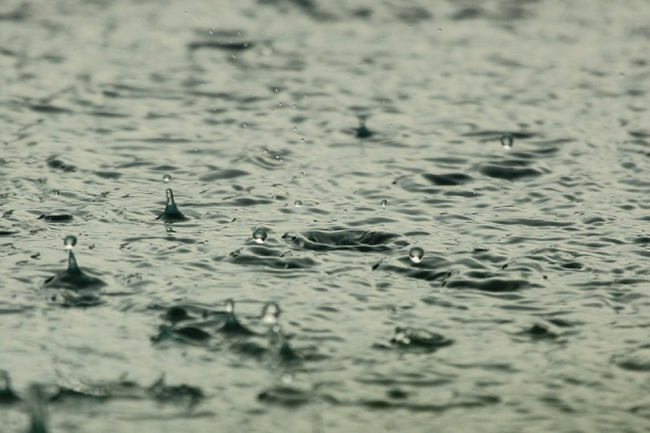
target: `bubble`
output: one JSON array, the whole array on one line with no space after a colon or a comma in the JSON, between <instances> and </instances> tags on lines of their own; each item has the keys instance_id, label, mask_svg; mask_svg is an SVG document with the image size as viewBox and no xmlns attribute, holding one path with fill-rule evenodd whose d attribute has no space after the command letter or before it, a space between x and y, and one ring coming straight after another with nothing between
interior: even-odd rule
<instances>
[{"instance_id":1,"label":"bubble","mask_svg":"<svg viewBox=\"0 0 650 433\"><path fill-rule=\"evenodd\" d=\"M416 264L420 263L423 259L424 255L424 251L422 248L418 247L412 247L409 252L409 256L411 261Z\"/></svg>"},{"instance_id":2,"label":"bubble","mask_svg":"<svg viewBox=\"0 0 650 433\"><path fill-rule=\"evenodd\" d=\"M64 242L65 247L67 250L71 250L76 246L77 242L77 238L73 235L69 235L65 237Z\"/></svg>"},{"instance_id":3,"label":"bubble","mask_svg":"<svg viewBox=\"0 0 650 433\"><path fill-rule=\"evenodd\" d=\"M262 320L263 322L271 325L275 325L278 321L281 314L281 310L278 304L274 302L270 302L265 304L262 310Z\"/></svg>"},{"instance_id":4,"label":"bubble","mask_svg":"<svg viewBox=\"0 0 650 433\"><path fill-rule=\"evenodd\" d=\"M301 207L303 206L303 202L299 200L297 200L294 202L294 206L297 207Z\"/></svg>"},{"instance_id":5,"label":"bubble","mask_svg":"<svg viewBox=\"0 0 650 433\"><path fill-rule=\"evenodd\" d=\"M167 174L166 173L163 177L163 181L166 183L169 183L172 179L171 175Z\"/></svg>"},{"instance_id":6,"label":"bubble","mask_svg":"<svg viewBox=\"0 0 650 433\"><path fill-rule=\"evenodd\" d=\"M389 202L385 199L381 201L381 205L382 207L386 207L388 203Z\"/></svg>"},{"instance_id":7,"label":"bubble","mask_svg":"<svg viewBox=\"0 0 650 433\"><path fill-rule=\"evenodd\" d=\"M514 139L513 135L508 133L503 135L502 136L500 140L502 145L504 149L509 150L513 148Z\"/></svg>"},{"instance_id":8,"label":"bubble","mask_svg":"<svg viewBox=\"0 0 650 433\"><path fill-rule=\"evenodd\" d=\"M258 227L260 228L256 228L252 234L252 237L254 241L258 244L262 244L266 241L268 236L267 232L264 228Z\"/></svg>"}]
</instances>

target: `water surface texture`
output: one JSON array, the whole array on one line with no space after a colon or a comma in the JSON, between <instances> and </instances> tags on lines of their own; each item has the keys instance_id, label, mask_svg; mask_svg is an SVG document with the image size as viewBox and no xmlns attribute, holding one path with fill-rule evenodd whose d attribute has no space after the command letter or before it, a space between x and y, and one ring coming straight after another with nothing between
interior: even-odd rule
<instances>
[{"instance_id":1,"label":"water surface texture","mask_svg":"<svg viewBox=\"0 0 650 433\"><path fill-rule=\"evenodd\" d=\"M646 1L357 1L293 0L191 1L7 0L0 2L0 366L0 431L5 432L360 432L642 432L650 430L649 248L650 126L647 91L650 85L650 4ZM71 254L61 241L70 234L79 240Z\"/></svg>"}]
</instances>

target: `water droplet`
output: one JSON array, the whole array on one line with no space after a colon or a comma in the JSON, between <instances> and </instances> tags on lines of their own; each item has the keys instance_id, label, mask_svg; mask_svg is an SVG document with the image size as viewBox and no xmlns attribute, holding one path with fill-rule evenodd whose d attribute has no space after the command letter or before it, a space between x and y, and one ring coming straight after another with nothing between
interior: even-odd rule
<instances>
[{"instance_id":1,"label":"water droplet","mask_svg":"<svg viewBox=\"0 0 650 433\"><path fill-rule=\"evenodd\" d=\"M208 29L209 34L212 35L214 34L212 29Z\"/></svg>"},{"instance_id":2,"label":"water droplet","mask_svg":"<svg viewBox=\"0 0 650 433\"><path fill-rule=\"evenodd\" d=\"M412 247L409 252L409 256L411 261L416 264L420 263L423 259L424 255L424 251L422 248L418 247Z\"/></svg>"},{"instance_id":3,"label":"water droplet","mask_svg":"<svg viewBox=\"0 0 650 433\"><path fill-rule=\"evenodd\" d=\"M293 129L293 131L297 131L297 127L294 126Z\"/></svg>"},{"instance_id":4,"label":"water droplet","mask_svg":"<svg viewBox=\"0 0 650 433\"><path fill-rule=\"evenodd\" d=\"M226 312L232 314L234 313L235 305L233 300L227 300L226 303Z\"/></svg>"},{"instance_id":5,"label":"water droplet","mask_svg":"<svg viewBox=\"0 0 650 433\"><path fill-rule=\"evenodd\" d=\"M388 203L386 199L384 199L383 201L382 199L381 205L382 207L386 207Z\"/></svg>"},{"instance_id":6,"label":"water droplet","mask_svg":"<svg viewBox=\"0 0 650 433\"><path fill-rule=\"evenodd\" d=\"M303 206L303 202L299 200L297 200L294 202L294 206L297 207L301 207Z\"/></svg>"},{"instance_id":7,"label":"water droplet","mask_svg":"<svg viewBox=\"0 0 650 433\"><path fill-rule=\"evenodd\" d=\"M502 145L504 149L509 150L513 148L514 138L512 134L507 133L507 134L502 135L501 139L500 140Z\"/></svg>"},{"instance_id":8,"label":"water droplet","mask_svg":"<svg viewBox=\"0 0 650 433\"><path fill-rule=\"evenodd\" d=\"M240 125L244 128L247 128L249 126L245 123L243 123Z\"/></svg>"},{"instance_id":9,"label":"water droplet","mask_svg":"<svg viewBox=\"0 0 650 433\"><path fill-rule=\"evenodd\" d=\"M267 232L264 228L258 227L260 228L256 228L252 234L252 237L254 241L258 244L262 244L267 240L268 236Z\"/></svg>"},{"instance_id":10,"label":"water droplet","mask_svg":"<svg viewBox=\"0 0 650 433\"><path fill-rule=\"evenodd\" d=\"M73 235L69 235L65 237L64 242L65 247L67 250L71 250L75 247L77 243L77 237Z\"/></svg>"},{"instance_id":11,"label":"water droplet","mask_svg":"<svg viewBox=\"0 0 650 433\"><path fill-rule=\"evenodd\" d=\"M55 190L51 193L55 196L59 196L61 194L59 190Z\"/></svg>"},{"instance_id":12,"label":"water droplet","mask_svg":"<svg viewBox=\"0 0 650 433\"><path fill-rule=\"evenodd\" d=\"M301 171L300 174L300 176L305 176L305 172L303 171Z\"/></svg>"},{"instance_id":13,"label":"water droplet","mask_svg":"<svg viewBox=\"0 0 650 433\"><path fill-rule=\"evenodd\" d=\"M169 183L172 179L171 175L167 174L166 173L163 177L163 181L166 183Z\"/></svg>"},{"instance_id":14,"label":"water droplet","mask_svg":"<svg viewBox=\"0 0 650 433\"><path fill-rule=\"evenodd\" d=\"M262 321L270 325L275 325L278 321L281 314L281 310L278 304L274 302L270 302L265 304L262 310Z\"/></svg>"}]
</instances>

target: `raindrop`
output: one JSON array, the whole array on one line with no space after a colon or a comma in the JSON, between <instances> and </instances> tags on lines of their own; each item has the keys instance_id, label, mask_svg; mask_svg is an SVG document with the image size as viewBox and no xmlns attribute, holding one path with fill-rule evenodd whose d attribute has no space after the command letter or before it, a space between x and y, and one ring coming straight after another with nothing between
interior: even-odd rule
<instances>
[{"instance_id":1,"label":"raindrop","mask_svg":"<svg viewBox=\"0 0 650 433\"><path fill-rule=\"evenodd\" d=\"M416 264L420 263L423 259L424 255L424 251L422 248L418 247L412 247L409 252L409 256L411 261Z\"/></svg>"},{"instance_id":2,"label":"raindrop","mask_svg":"<svg viewBox=\"0 0 650 433\"><path fill-rule=\"evenodd\" d=\"M226 312L232 314L234 313L235 305L233 300L231 299L226 301Z\"/></svg>"},{"instance_id":3,"label":"raindrop","mask_svg":"<svg viewBox=\"0 0 650 433\"><path fill-rule=\"evenodd\" d=\"M274 325L277 323L281 313L281 310L278 304L274 302L270 302L265 304L262 310L262 321L270 325Z\"/></svg>"},{"instance_id":4,"label":"raindrop","mask_svg":"<svg viewBox=\"0 0 650 433\"><path fill-rule=\"evenodd\" d=\"M240 125L244 128L247 128L249 126L245 123L243 123Z\"/></svg>"},{"instance_id":5,"label":"raindrop","mask_svg":"<svg viewBox=\"0 0 650 433\"><path fill-rule=\"evenodd\" d=\"M54 196L59 196L61 194L59 190L55 190L52 192Z\"/></svg>"},{"instance_id":6,"label":"raindrop","mask_svg":"<svg viewBox=\"0 0 650 433\"><path fill-rule=\"evenodd\" d=\"M502 135L501 139L500 140L502 145L504 149L509 150L513 148L514 138L512 134L507 133L507 134Z\"/></svg>"},{"instance_id":7,"label":"raindrop","mask_svg":"<svg viewBox=\"0 0 650 433\"><path fill-rule=\"evenodd\" d=\"M297 207L301 207L303 206L303 202L299 200L297 200L294 202L294 206Z\"/></svg>"},{"instance_id":8,"label":"raindrop","mask_svg":"<svg viewBox=\"0 0 650 433\"><path fill-rule=\"evenodd\" d=\"M71 250L76 246L77 242L77 238L73 235L69 235L65 237L64 242L65 247L67 250Z\"/></svg>"},{"instance_id":9,"label":"raindrop","mask_svg":"<svg viewBox=\"0 0 650 433\"><path fill-rule=\"evenodd\" d=\"M383 201L382 199L381 205L382 207L386 207L388 203L386 199L384 199Z\"/></svg>"},{"instance_id":10,"label":"raindrop","mask_svg":"<svg viewBox=\"0 0 650 433\"><path fill-rule=\"evenodd\" d=\"M169 183L172 179L171 175L167 174L166 173L163 177L163 181L166 183Z\"/></svg>"},{"instance_id":11,"label":"raindrop","mask_svg":"<svg viewBox=\"0 0 650 433\"><path fill-rule=\"evenodd\" d=\"M305 172L303 171L301 171L300 174L300 176L305 176Z\"/></svg>"},{"instance_id":12,"label":"raindrop","mask_svg":"<svg viewBox=\"0 0 650 433\"><path fill-rule=\"evenodd\" d=\"M256 228L252 234L252 237L254 241L258 244L262 244L267 240L268 236L267 232L264 228L258 227L260 228Z\"/></svg>"}]
</instances>

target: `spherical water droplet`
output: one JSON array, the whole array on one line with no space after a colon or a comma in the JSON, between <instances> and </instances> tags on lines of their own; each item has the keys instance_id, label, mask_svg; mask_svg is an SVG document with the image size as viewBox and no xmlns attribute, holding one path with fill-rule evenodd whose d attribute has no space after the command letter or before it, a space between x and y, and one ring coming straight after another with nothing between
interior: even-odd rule
<instances>
[{"instance_id":1,"label":"spherical water droplet","mask_svg":"<svg viewBox=\"0 0 650 433\"><path fill-rule=\"evenodd\" d=\"M423 259L424 255L424 251L422 248L418 247L412 247L409 252L409 256L412 262L416 264L420 263Z\"/></svg>"},{"instance_id":2,"label":"spherical water droplet","mask_svg":"<svg viewBox=\"0 0 650 433\"><path fill-rule=\"evenodd\" d=\"M167 174L166 173L163 177L163 181L166 183L169 183L172 179L171 175Z\"/></svg>"},{"instance_id":3,"label":"spherical water droplet","mask_svg":"<svg viewBox=\"0 0 650 433\"><path fill-rule=\"evenodd\" d=\"M300 176L305 176L305 172L303 171L301 171L300 174Z\"/></svg>"},{"instance_id":4,"label":"spherical water droplet","mask_svg":"<svg viewBox=\"0 0 650 433\"><path fill-rule=\"evenodd\" d=\"M226 312L229 313L234 313L235 305L233 300L227 300L226 303Z\"/></svg>"},{"instance_id":5,"label":"spherical water droplet","mask_svg":"<svg viewBox=\"0 0 650 433\"><path fill-rule=\"evenodd\" d=\"M262 311L262 321L267 324L274 325L277 323L281 313L281 310L277 303L273 302L268 302L270 303L265 304Z\"/></svg>"},{"instance_id":6,"label":"spherical water droplet","mask_svg":"<svg viewBox=\"0 0 650 433\"><path fill-rule=\"evenodd\" d=\"M260 227L255 229L252 235L253 240L258 244L263 244L267 239L268 235L266 230Z\"/></svg>"},{"instance_id":7,"label":"spherical water droplet","mask_svg":"<svg viewBox=\"0 0 650 433\"><path fill-rule=\"evenodd\" d=\"M509 150L513 148L514 138L512 134L503 134L500 140L502 145L504 149Z\"/></svg>"},{"instance_id":8,"label":"spherical water droplet","mask_svg":"<svg viewBox=\"0 0 650 433\"><path fill-rule=\"evenodd\" d=\"M65 248L68 250L72 250L77 243L77 238L73 235L69 235L65 237L64 242Z\"/></svg>"},{"instance_id":9,"label":"spherical water droplet","mask_svg":"<svg viewBox=\"0 0 650 433\"><path fill-rule=\"evenodd\" d=\"M383 199L385 200L382 200L381 205L382 207L386 207L388 203L387 200Z\"/></svg>"},{"instance_id":10,"label":"spherical water droplet","mask_svg":"<svg viewBox=\"0 0 650 433\"><path fill-rule=\"evenodd\" d=\"M303 202L299 200L297 200L294 202L294 206L297 207L301 207L303 206Z\"/></svg>"}]
</instances>

